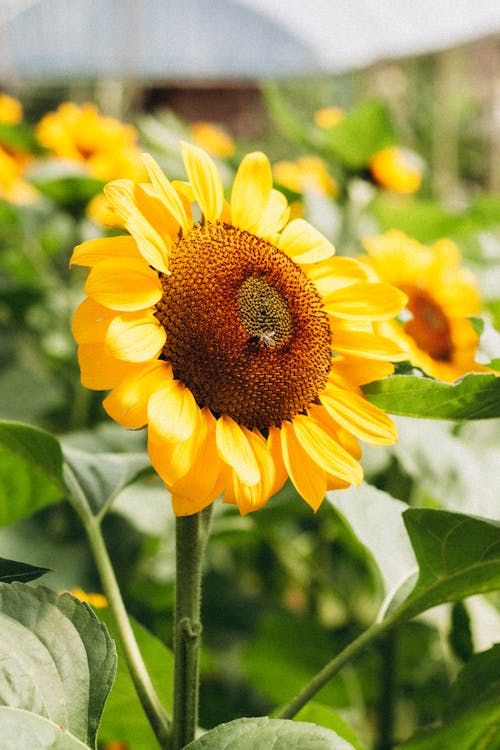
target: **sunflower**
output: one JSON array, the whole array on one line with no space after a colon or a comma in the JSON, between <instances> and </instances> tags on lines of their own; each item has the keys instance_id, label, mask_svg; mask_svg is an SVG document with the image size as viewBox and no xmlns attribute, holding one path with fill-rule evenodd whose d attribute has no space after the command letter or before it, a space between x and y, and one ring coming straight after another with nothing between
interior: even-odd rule
<instances>
[{"instance_id":1,"label":"sunflower","mask_svg":"<svg viewBox=\"0 0 500 750\"><path fill-rule=\"evenodd\" d=\"M428 374L438 379L451 382L471 371L489 371L475 361L479 338L468 318L480 314L481 301L477 283L473 273L462 265L459 250L450 239L441 239L430 246L424 245L396 230L391 230L379 236L366 239L362 242L369 255L363 261L376 273L375 277L399 288L408 296L407 312L410 317L401 325L394 322L382 323L385 335L393 335L402 346L408 347L411 362Z\"/></svg>"},{"instance_id":2,"label":"sunflower","mask_svg":"<svg viewBox=\"0 0 500 750\"><path fill-rule=\"evenodd\" d=\"M366 269L357 260L333 256L335 248L304 219L289 221L286 198L273 188L270 162L261 151L245 155L236 173L229 202L225 199L221 178L212 159L200 147L180 143L188 181L170 182L150 156L143 155L151 182L139 185L124 179L111 182L104 191L130 235L90 240L75 248L71 263L90 267L83 300L73 318L73 332L78 344L83 386L110 391L103 403L107 413L128 429L147 426L150 461L172 494L174 513L189 516L213 502L221 493L243 513L260 508L289 478L312 509L318 509L326 490L362 482L358 438L378 445L392 444L398 436L387 414L365 401L359 386L393 372L392 361L408 356L394 341L376 333L375 326L399 313L407 297L387 284L369 281Z\"/></svg>"},{"instance_id":3,"label":"sunflower","mask_svg":"<svg viewBox=\"0 0 500 750\"><path fill-rule=\"evenodd\" d=\"M295 162L284 160L276 162L273 166L273 175L275 180L283 187L296 193L304 193L309 192L332 197L336 197L338 193L338 186L336 181L329 173L324 162L321 158L314 156L305 156L297 159Z\"/></svg>"},{"instance_id":4,"label":"sunflower","mask_svg":"<svg viewBox=\"0 0 500 750\"><path fill-rule=\"evenodd\" d=\"M80 106L71 102L63 102L56 111L49 112L43 116L36 128L36 134L39 142L57 157L75 162L85 167L91 176L105 181L119 177L125 177L135 180L145 179L146 175L137 143L137 131L133 126L122 123L112 117L102 115L94 104L87 103Z\"/></svg>"},{"instance_id":5,"label":"sunflower","mask_svg":"<svg viewBox=\"0 0 500 750\"><path fill-rule=\"evenodd\" d=\"M190 135L198 146L200 146L214 156L222 158L228 158L232 156L236 150L236 146L234 141L228 133L215 124L207 121L200 120L189 125L189 131Z\"/></svg>"},{"instance_id":6,"label":"sunflower","mask_svg":"<svg viewBox=\"0 0 500 750\"><path fill-rule=\"evenodd\" d=\"M23 109L21 103L18 99L0 91L0 123L12 125L17 124L22 121L23 113Z\"/></svg>"},{"instance_id":7,"label":"sunflower","mask_svg":"<svg viewBox=\"0 0 500 750\"><path fill-rule=\"evenodd\" d=\"M407 194L415 193L420 188L423 175L423 162L414 152L395 146L389 146L379 151L372 156L369 166L372 177L378 184L387 189L398 193Z\"/></svg>"}]
</instances>

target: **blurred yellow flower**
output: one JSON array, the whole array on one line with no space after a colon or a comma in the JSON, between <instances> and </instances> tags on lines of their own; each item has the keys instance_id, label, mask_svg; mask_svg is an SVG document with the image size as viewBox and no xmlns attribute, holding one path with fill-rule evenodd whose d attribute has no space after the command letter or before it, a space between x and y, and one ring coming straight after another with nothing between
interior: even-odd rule
<instances>
[{"instance_id":1,"label":"blurred yellow flower","mask_svg":"<svg viewBox=\"0 0 500 750\"><path fill-rule=\"evenodd\" d=\"M317 125L322 128L327 129L332 127L339 123L343 119L344 115L343 109L337 106L329 106L318 109L314 114L314 119Z\"/></svg>"},{"instance_id":2,"label":"blurred yellow flower","mask_svg":"<svg viewBox=\"0 0 500 750\"><path fill-rule=\"evenodd\" d=\"M453 242L442 238L430 246L424 245L396 230L391 230L382 235L365 239L363 244L368 253L363 262L375 273L374 277L397 287L408 296L407 312L409 317L402 325L396 322L381 323L381 331L388 336L392 335L403 346L407 346L410 353L409 360L428 374L443 381L452 382L470 371L489 371L475 361L479 338L467 317L479 315L481 308L480 294L474 274L462 265L459 250Z\"/></svg>"},{"instance_id":3,"label":"blurred yellow flower","mask_svg":"<svg viewBox=\"0 0 500 750\"><path fill-rule=\"evenodd\" d=\"M0 123L9 124L17 124L22 120L23 112L22 106L19 100L9 95L0 92Z\"/></svg>"},{"instance_id":4,"label":"blurred yellow flower","mask_svg":"<svg viewBox=\"0 0 500 750\"><path fill-rule=\"evenodd\" d=\"M329 174L324 162L321 158L314 156L299 157L295 162L285 160L279 161L274 164L272 169L274 178L282 187L297 193L314 192L329 196L334 198L338 193L338 186L334 178Z\"/></svg>"},{"instance_id":5,"label":"blurred yellow flower","mask_svg":"<svg viewBox=\"0 0 500 750\"><path fill-rule=\"evenodd\" d=\"M115 228L123 228L123 222L119 215L114 211L104 193L100 192L91 199L87 205L86 210L87 216L98 225L102 227Z\"/></svg>"},{"instance_id":6,"label":"blurred yellow flower","mask_svg":"<svg viewBox=\"0 0 500 750\"><path fill-rule=\"evenodd\" d=\"M105 608L109 605L107 599L103 594L97 593L87 593L82 589L77 587L72 589L68 592L81 601L86 602L94 608Z\"/></svg>"},{"instance_id":7,"label":"blurred yellow flower","mask_svg":"<svg viewBox=\"0 0 500 750\"><path fill-rule=\"evenodd\" d=\"M232 156L235 151L235 144L232 138L226 132L216 125L210 122L204 121L198 121L189 125L189 131L194 141L206 151L217 157L226 158Z\"/></svg>"},{"instance_id":8,"label":"blurred yellow flower","mask_svg":"<svg viewBox=\"0 0 500 750\"><path fill-rule=\"evenodd\" d=\"M144 179L146 174L143 166L137 141L137 131L133 126L124 124L109 116L102 115L94 104L87 103L80 106L71 102L63 102L56 111L47 113L40 121L36 129L36 134L40 144L60 158L77 162L87 168L90 175L104 181L120 177L125 177L136 180Z\"/></svg>"},{"instance_id":9,"label":"blurred yellow flower","mask_svg":"<svg viewBox=\"0 0 500 750\"><path fill-rule=\"evenodd\" d=\"M397 344L375 332L374 325L398 315L407 300L404 294L384 283L369 283L363 266L354 259L333 258L334 247L304 219L290 221L286 198L272 187L271 165L263 152L248 153L238 168L228 204L215 163L204 150L183 142L181 150L189 182L170 182L151 157L144 156L151 183L139 185L120 179L107 185L105 193L130 235L87 241L75 248L71 263L91 267L85 288L87 296L75 313L72 330L78 343L82 384L93 389L113 389L103 402L108 414L125 428L147 427L150 460L172 494L174 513L189 516L211 503L221 494L244 514L261 507L290 477L298 491L315 510L328 490L362 482L358 438L379 445L394 443L396 428L388 416L365 399L359 386L394 371L392 361L407 357ZM194 220L191 203L196 202L203 218Z\"/></svg>"},{"instance_id":10,"label":"blurred yellow flower","mask_svg":"<svg viewBox=\"0 0 500 750\"><path fill-rule=\"evenodd\" d=\"M25 204L33 202L37 197L37 190L22 177L27 165L31 162L31 156L23 152L11 152L0 145L0 199L13 204Z\"/></svg>"},{"instance_id":11,"label":"blurred yellow flower","mask_svg":"<svg viewBox=\"0 0 500 750\"><path fill-rule=\"evenodd\" d=\"M414 152L395 146L390 146L374 154L370 162L369 167L373 179L381 186L398 193L411 194L417 191L420 187L423 175L423 162Z\"/></svg>"}]
</instances>

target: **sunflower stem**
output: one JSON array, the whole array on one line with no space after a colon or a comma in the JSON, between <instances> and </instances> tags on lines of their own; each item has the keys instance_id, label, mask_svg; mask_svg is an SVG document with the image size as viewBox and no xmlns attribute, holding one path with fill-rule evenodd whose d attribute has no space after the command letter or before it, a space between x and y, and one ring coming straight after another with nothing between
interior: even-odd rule
<instances>
[{"instance_id":1,"label":"sunflower stem","mask_svg":"<svg viewBox=\"0 0 500 750\"><path fill-rule=\"evenodd\" d=\"M199 662L202 626L200 613L201 607L202 560L208 536L211 507L195 515L176 517L176 581L174 627L174 702L173 709L172 750L179 750L194 739L198 720L199 684Z\"/></svg>"},{"instance_id":2,"label":"sunflower stem","mask_svg":"<svg viewBox=\"0 0 500 750\"><path fill-rule=\"evenodd\" d=\"M83 523L97 567L101 581L115 624L130 675L139 699L160 747L164 750L170 750L170 740L171 722L156 692L138 646L123 600L110 557L105 544L99 519L94 516L86 499L78 484L74 480L68 468L65 472L66 484L70 490L69 501Z\"/></svg>"},{"instance_id":3,"label":"sunflower stem","mask_svg":"<svg viewBox=\"0 0 500 750\"><path fill-rule=\"evenodd\" d=\"M285 719L291 719L315 696L317 692L333 678L345 664L359 655L370 645L377 641L393 627L393 622L388 619L373 624L334 658L319 672L312 679L278 714L276 718Z\"/></svg>"}]
</instances>

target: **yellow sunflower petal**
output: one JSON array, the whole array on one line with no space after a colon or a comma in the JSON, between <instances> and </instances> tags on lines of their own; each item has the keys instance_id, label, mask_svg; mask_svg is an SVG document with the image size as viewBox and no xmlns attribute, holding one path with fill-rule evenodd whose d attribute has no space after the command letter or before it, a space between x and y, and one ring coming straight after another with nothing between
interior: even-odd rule
<instances>
[{"instance_id":1,"label":"yellow sunflower petal","mask_svg":"<svg viewBox=\"0 0 500 750\"><path fill-rule=\"evenodd\" d=\"M119 311L135 311L154 306L162 297L162 287L157 273L146 265L143 259L131 259L125 264L117 259L104 260L92 268L84 288L87 295L104 306Z\"/></svg>"},{"instance_id":2,"label":"yellow sunflower petal","mask_svg":"<svg viewBox=\"0 0 500 750\"><path fill-rule=\"evenodd\" d=\"M161 433L157 431L155 425L151 424L148 431L148 450L153 467L169 486L172 487L191 471L197 455L208 438L208 422L201 416L198 428L185 440L181 442L172 442L166 443Z\"/></svg>"},{"instance_id":3,"label":"yellow sunflower petal","mask_svg":"<svg viewBox=\"0 0 500 750\"><path fill-rule=\"evenodd\" d=\"M279 246L284 252L296 262L307 264L322 261L334 255L335 249L331 243L317 230L313 226L303 219L299 218L293 220L288 224L280 235Z\"/></svg>"},{"instance_id":4,"label":"yellow sunflower petal","mask_svg":"<svg viewBox=\"0 0 500 750\"><path fill-rule=\"evenodd\" d=\"M403 292L391 285L383 283L360 282L334 291L323 299L324 306L329 314L346 319L367 318L373 320L383 320L392 318L398 315L406 304L408 298Z\"/></svg>"},{"instance_id":5,"label":"yellow sunflower petal","mask_svg":"<svg viewBox=\"0 0 500 750\"><path fill-rule=\"evenodd\" d=\"M380 359L392 361L402 361L408 357L408 351L400 347L398 343L389 338L373 333L357 330L348 330L333 326L333 347L335 351L371 359Z\"/></svg>"},{"instance_id":6,"label":"yellow sunflower petal","mask_svg":"<svg viewBox=\"0 0 500 750\"><path fill-rule=\"evenodd\" d=\"M264 237L268 237L280 231L286 225L289 220L290 214L290 209L286 198L279 190L272 189L268 203L262 214L256 227L255 232L258 236Z\"/></svg>"},{"instance_id":7,"label":"yellow sunflower petal","mask_svg":"<svg viewBox=\"0 0 500 750\"><path fill-rule=\"evenodd\" d=\"M106 335L106 342L112 354L119 359L134 362L143 362L156 358L161 351L165 343L166 337L165 329L151 311L127 313L116 316L109 325Z\"/></svg>"},{"instance_id":8,"label":"yellow sunflower petal","mask_svg":"<svg viewBox=\"0 0 500 750\"><path fill-rule=\"evenodd\" d=\"M184 234L190 229L190 222L187 215L182 201L179 195L160 168L156 161L149 154L145 153L142 156L152 184L163 202L179 224Z\"/></svg>"},{"instance_id":9,"label":"yellow sunflower petal","mask_svg":"<svg viewBox=\"0 0 500 750\"><path fill-rule=\"evenodd\" d=\"M327 433L309 417L297 414L292 423L294 431L298 441L314 462L330 475L336 476L345 481L359 485L363 478L363 472L359 463Z\"/></svg>"},{"instance_id":10,"label":"yellow sunflower petal","mask_svg":"<svg viewBox=\"0 0 500 750\"><path fill-rule=\"evenodd\" d=\"M110 354L103 343L86 343L80 345L78 349L78 358L81 374L81 382L84 387L95 390L106 390L112 388L130 373L131 364L118 360Z\"/></svg>"},{"instance_id":11,"label":"yellow sunflower petal","mask_svg":"<svg viewBox=\"0 0 500 750\"><path fill-rule=\"evenodd\" d=\"M302 446L298 440L291 422L283 422L280 432L283 461L291 480L298 492L315 511L318 509L326 493L327 484L325 471L321 469Z\"/></svg>"},{"instance_id":12,"label":"yellow sunflower petal","mask_svg":"<svg viewBox=\"0 0 500 750\"><path fill-rule=\"evenodd\" d=\"M244 427L241 427L251 446L258 463L262 479L251 487L242 482L235 471L233 471L233 488L234 500L238 506L241 514L246 514L263 506L269 498L275 481L276 475L273 459L268 451L266 443L262 436L258 435Z\"/></svg>"},{"instance_id":13,"label":"yellow sunflower petal","mask_svg":"<svg viewBox=\"0 0 500 750\"><path fill-rule=\"evenodd\" d=\"M234 469L240 480L249 486L253 485L260 481L261 477L261 472L255 454L249 441L242 429L232 418L227 415L223 415L217 420L216 429L216 440L217 448L222 459L230 466Z\"/></svg>"},{"instance_id":14,"label":"yellow sunflower petal","mask_svg":"<svg viewBox=\"0 0 500 750\"><path fill-rule=\"evenodd\" d=\"M171 239L168 234L160 234L147 219L140 210L140 198L137 187L132 181L123 179L110 182L104 187L104 191L113 208L123 220L126 228L134 237L141 253L149 265L164 273L168 273L168 249Z\"/></svg>"},{"instance_id":15,"label":"yellow sunflower petal","mask_svg":"<svg viewBox=\"0 0 500 750\"><path fill-rule=\"evenodd\" d=\"M368 360L360 356L348 356L334 359L331 372L332 375L336 374L340 375L343 379L355 386L363 385L386 377L394 372L394 366L390 361L373 359Z\"/></svg>"},{"instance_id":16,"label":"yellow sunflower petal","mask_svg":"<svg viewBox=\"0 0 500 750\"><path fill-rule=\"evenodd\" d=\"M114 258L140 258L140 254L134 239L128 235L115 236L117 237L101 238L86 241L76 246L70 260L70 265L77 265L91 267L103 260Z\"/></svg>"},{"instance_id":17,"label":"yellow sunflower petal","mask_svg":"<svg viewBox=\"0 0 500 750\"><path fill-rule=\"evenodd\" d=\"M288 473L284 463L281 445L280 429L275 427L270 427L268 432L267 445L268 450L273 460L275 471L275 480L270 492L271 497L280 490L288 478Z\"/></svg>"},{"instance_id":18,"label":"yellow sunflower petal","mask_svg":"<svg viewBox=\"0 0 500 750\"><path fill-rule=\"evenodd\" d=\"M366 281L368 277L367 269L358 261L354 259L341 256L335 256L315 265L308 266L306 270L307 275L315 285L320 295L324 297L333 291L361 281Z\"/></svg>"},{"instance_id":19,"label":"yellow sunflower petal","mask_svg":"<svg viewBox=\"0 0 500 750\"><path fill-rule=\"evenodd\" d=\"M147 425L147 405L151 394L157 390L166 382L173 378L171 365L163 361L157 359L155 362L144 365L136 366L127 377L123 378L113 389L103 402L103 406L110 417L123 426L130 429L137 429Z\"/></svg>"},{"instance_id":20,"label":"yellow sunflower petal","mask_svg":"<svg viewBox=\"0 0 500 750\"><path fill-rule=\"evenodd\" d=\"M107 329L110 323L116 315L116 311L112 311L89 298L85 298L76 309L71 324L71 328L73 336L78 344L104 342Z\"/></svg>"},{"instance_id":21,"label":"yellow sunflower petal","mask_svg":"<svg viewBox=\"0 0 500 750\"><path fill-rule=\"evenodd\" d=\"M199 426L201 419L201 412L191 392L184 384L177 380L172 380L153 393L148 401L148 421L166 442L182 442L188 439Z\"/></svg>"},{"instance_id":22,"label":"yellow sunflower petal","mask_svg":"<svg viewBox=\"0 0 500 750\"><path fill-rule=\"evenodd\" d=\"M397 430L393 421L379 408L371 404L361 396L349 391L337 388L323 391L320 396L321 402L333 419L357 437L369 443L380 445L390 445L397 441Z\"/></svg>"},{"instance_id":23,"label":"yellow sunflower petal","mask_svg":"<svg viewBox=\"0 0 500 750\"><path fill-rule=\"evenodd\" d=\"M256 231L270 200L272 185L272 175L270 163L266 156L261 152L253 152L245 156L239 166L234 179L231 196L231 205L232 225L248 231Z\"/></svg>"},{"instance_id":24,"label":"yellow sunflower petal","mask_svg":"<svg viewBox=\"0 0 500 750\"><path fill-rule=\"evenodd\" d=\"M201 149L183 141L180 145L186 171L196 196L196 200L206 220L214 222L219 218L223 207L223 185L215 163L207 153Z\"/></svg>"}]
</instances>

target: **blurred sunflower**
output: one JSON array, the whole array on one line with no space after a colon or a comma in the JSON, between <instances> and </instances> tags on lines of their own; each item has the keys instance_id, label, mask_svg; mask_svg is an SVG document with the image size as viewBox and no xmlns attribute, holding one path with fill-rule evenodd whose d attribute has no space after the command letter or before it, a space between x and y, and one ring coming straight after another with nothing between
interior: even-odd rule
<instances>
[{"instance_id":1,"label":"blurred sunflower","mask_svg":"<svg viewBox=\"0 0 500 750\"><path fill-rule=\"evenodd\" d=\"M222 129L213 123L205 121L196 121L189 126L189 132L196 144L216 157L227 158L233 155L236 149L235 143L231 137Z\"/></svg>"},{"instance_id":2,"label":"blurred sunflower","mask_svg":"<svg viewBox=\"0 0 500 750\"><path fill-rule=\"evenodd\" d=\"M413 152L396 146L390 146L375 153L370 160L369 169L375 182L389 190L404 194L411 194L416 192L421 186L423 174L423 163L419 156Z\"/></svg>"},{"instance_id":3,"label":"blurred sunflower","mask_svg":"<svg viewBox=\"0 0 500 750\"><path fill-rule=\"evenodd\" d=\"M0 123L9 124L17 124L22 120L23 114L23 108L21 102L16 98L2 92L0 92Z\"/></svg>"},{"instance_id":4,"label":"blurred sunflower","mask_svg":"<svg viewBox=\"0 0 500 750\"><path fill-rule=\"evenodd\" d=\"M342 488L362 482L358 438L383 446L397 440L395 426L386 414L366 401L359 386L393 372L391 361L408 357L395 342L374 332L375 324L398 314L406 301L405 294L384 283L371 283L362 264L353 259L333 257L334 247L302 218L289 222L286 198L272 187L271 167L265 155L257 151L244 157L234 178L230 204L225 200L221 178L211 158L200 148L184 143L180 144L188 182L170 182L150 156L144 156L151 183L137 184L125 179L110 183L104 191L130 235L88 241L75 248L71 263L91 267L85 287L87 296L75 313L72 330L77 341L83 386L99 390L112 389L103 404L110 417L129 429L147 426L150 460L172 494L174 513L189 516L214 501L221 493L243 513L258 509L290 478L301 495L316 510L328 488Z\"/></svg>"},{"instance_id":5,"label":"blurred sunflower","mask_svg":"<svg viewBox=\"0 0 500 750\"><path fill-rule=\"evenodd\" d=\"M279 161L274 164L272 169L274 178L283 187L296 193L313 192L331 197L335 197L338 193L338 186L335 180L329 173L324 162L321 158L314 156L305 156L299 158L294 162L285 160Z\"/></svg>"},{"instance_id":6,"label":"blurred sunflower","mask_svg":"<svg viewBox=\"0 0 500 750\"><path fill-rule=\"evenodd\" d=\"M475 361L479 338L468 317L478 315L482 307L477 282L472 272L462 265L459 250L453 242L442 238L430 246L424 245L396 230L391 230L382 235L366 239L362 242L369 255L363 261L377 274L371 278L377 278L397 287L408 296L407 310L410 318L401 325L395 321L381 324L385 335L393 335L398 342L409 349L411 362L435 378L451 382L470 371L489 371Z\"/></svg>"},{"instance_id":7,"label":"blurred sunflower","mask_svg":"<svg viewBox=\"0 0 500 750\"><path fill-rule=\"evenodd\" d=\"M318 126L324 129L328 129L338 124L344 118L344 112L342 108L334 105L323 107L315 111L314 116L315 121Z\"/></svg>"},{"instance_id":8,"label":"blurred sunflower","mask_svg":"<svg viewBox=\"0 0 500 750\"><path fill-rule=\"evenodd\" d=\"M73 161L85 166L91 176L104 181L123 176L135 180L145 179L146 175L137 143L137 131L133 126L122 123L112 117L102 115L94 104L87 103L80 106L72 102L63 102L56 111L46 113L37 125L36 132L39 143L60 158Z\"/></svg>"},{"instance_id":9,"label":"blurred sunflower","mask_svg":"<svg viewBox=\"0 0 500 750\"><path fill-rule=\"evenodd\" d=\"M29 152L18 148L14 148L6 143L0 143L0 199L15 204L32 203L37 197L37 192L34 187L27 182L23 176L27 168L34 159ZM0 93L0 123L10 126L16 126L23 120L23 109L19 100L7 94Z\"/></svg>"}]
</instances>

